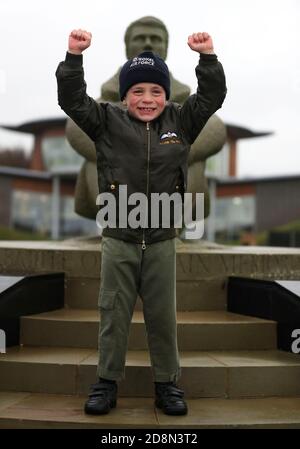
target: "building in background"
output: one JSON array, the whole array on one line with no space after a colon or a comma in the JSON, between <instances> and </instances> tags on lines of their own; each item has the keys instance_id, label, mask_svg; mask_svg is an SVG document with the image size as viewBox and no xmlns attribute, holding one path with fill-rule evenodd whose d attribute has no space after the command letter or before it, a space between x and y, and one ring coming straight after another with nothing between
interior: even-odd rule
<instances>
[{"instance_id":1,"label":"building in background","mask_svg":"<svg viewBox=\"0 0 300 449\"><path fill-rule=\"evenodd\" d=\"M97 231L95 222L78 216L74 211L74 194L77 175L84 159L72 149L65 137L65 130L66 118L54 118L29 122L16 126L1 126L7 130L31 134L35 137L28 169L22 169L0 166L0 225L36 232L50 236L54 239L67 236L91 234Z\"/></svg>"},{"instance_id":2,"label":"building in background","mask_svg":"<svg viewBox=\"0 0 300 449\"><path fill-rule=\"evenodd\" d=\"M299 175L268 177L247 178L241 179L236 178L228 179L221 179L217 181L217 195L215 205L215 240L225 242L232 242L239 241L243 244L258 244L263 236L263 243L273 246L300 246L300 198L299 194L300 188L300 173ZM286 226L285 230L280 231L276 229L290 223L291 227Z\"/></svg>"},{"instance_id":3,"label":"building in background","mask_svg":"<svg viewBox=\"0 0 300 449\"><path fill-rule=\"evenodd\" d=\"M77 175L84 159L70 147L65 137L66 117L28 122L18 126L1 126L7 130L28 133L34 135L34 143L28 169L24 169L0 166L0 225L44 233L55 239L68 236L92 234L97 234L97 228L95 222L79 216L74 212L74 195ZM270 132L254 132L243 127L227 124L227 140L222 151L207 160L206 173L209 180L211 196L211 212L206 229L206 239L227 242L239 241L244 244L252 244L257 243L256 235L270 230L278 226L300 219L300 197L297 193L300 187L300 176L291 176L263 178L238 178L237 168L238 144L239 139L260 137L270 135Z\"/></svg>"}]
</instances>

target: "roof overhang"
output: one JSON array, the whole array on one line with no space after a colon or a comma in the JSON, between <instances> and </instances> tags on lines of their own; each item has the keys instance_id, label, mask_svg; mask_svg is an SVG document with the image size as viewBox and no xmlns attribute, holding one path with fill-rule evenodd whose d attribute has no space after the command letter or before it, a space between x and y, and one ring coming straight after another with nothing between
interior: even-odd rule
<instances>
[{"instance_id":1,"label":"roof overhang","mask_svg":"<svg viewBox=\"0 0 300 449\"><path fill-rule=\"evenodd\" d=\"M19 132L28 133L36 135L41 134L46 131L48 131L52 129L63 128L65 127L67 118L65 116L60 118L53 118L40 120L36 120L28 122L18 125L0 125L0 127L7 130Z\"/></svg>"}]
</instances>

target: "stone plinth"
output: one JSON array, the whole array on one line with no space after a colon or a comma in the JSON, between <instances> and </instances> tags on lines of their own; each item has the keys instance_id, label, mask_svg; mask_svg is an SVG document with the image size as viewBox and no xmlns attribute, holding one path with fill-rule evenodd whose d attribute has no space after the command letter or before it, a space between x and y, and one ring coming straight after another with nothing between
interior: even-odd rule
<instances>
[{"instance_id":1,"label":"stone plinth","mask_svg":"<svg viewBox=\"0 0 300 449\"><path fill-rule=\"evenodd\" d=\"M200 243L201 244L177 242L177 280L188 281L206 280L231 276L243 276L268 279L300 279L300 249L288 248L254 247L233 247ZM98 279L100 275L101 253L101 238L88 238L57 242L42 241L38 242L0 241L0 272L14 274L54 272L65 272L68 278L81 278Z\"/></svg>"}]
</instances>

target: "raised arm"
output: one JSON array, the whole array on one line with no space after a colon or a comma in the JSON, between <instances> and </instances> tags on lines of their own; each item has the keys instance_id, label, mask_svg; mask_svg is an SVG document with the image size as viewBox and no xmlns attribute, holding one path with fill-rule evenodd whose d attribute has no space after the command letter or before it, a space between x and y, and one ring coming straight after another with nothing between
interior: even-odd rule
<instances>
[{"instance_id":1,"label":"raised arm","mask_svg":"<svg viewBox=\"0 0 300 449\"><path fill-rule=\"evenodd\" d=\"M68 49L65 60L59 64L56 73L58 88L58 103L64 111L93 141L97 140L105 125L105 105L99 104L92 98L87 95L86 90L86 84L84 80L84 71L82 66L83 58L81 53L91 45L92 33L79 29L71 32L69 36Z\"/></svg>"},{"instance_id":2,"label":"raised arm","mask_svg":"<svg viewBox=\"0 0 300 449\"><path fill-rule=\"evenodd\" d=\"M214 52L213 42L211 37L207 32L195 33L188 37L188 44L191 49L200 55L199 65L196 68L196 74L198 82L197 92L189 97L180 109L180 118L182 128L189 142L193 143L208 120L222 105L226 95L226 85L224 72L222 66Z\"/></svg>"}]
</instances>

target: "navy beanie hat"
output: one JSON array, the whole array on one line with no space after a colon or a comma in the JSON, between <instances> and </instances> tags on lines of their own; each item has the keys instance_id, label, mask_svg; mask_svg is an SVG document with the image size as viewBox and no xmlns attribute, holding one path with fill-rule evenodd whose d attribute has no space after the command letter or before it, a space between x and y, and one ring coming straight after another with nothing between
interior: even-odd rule
<instances>
[{"instance_id":1,"label":"navy beanie hat","mask_svg":"<svg viewBox=\"0 0 300 449\"><path fill-rule=\"evenodd\" d=\"M122 68L119 77L119 90L121 101L124 99L129 88L138 83L147 82L158 84L163 87L166 93L166 99L168 100L170 96L170 80L168 67L162 58L150 51L146 51L127 61Z\"/></svg>"}]
</instances>

